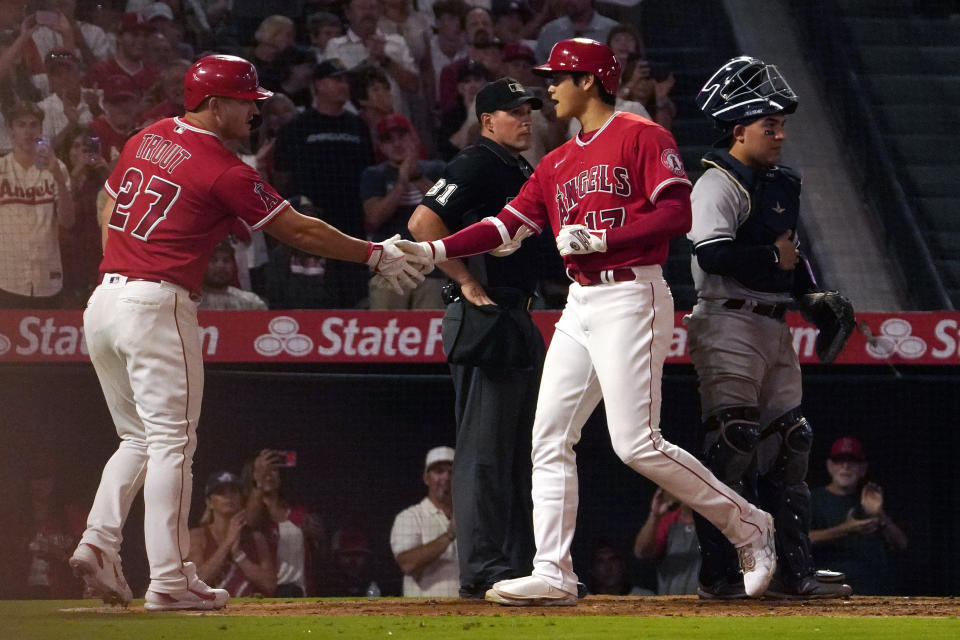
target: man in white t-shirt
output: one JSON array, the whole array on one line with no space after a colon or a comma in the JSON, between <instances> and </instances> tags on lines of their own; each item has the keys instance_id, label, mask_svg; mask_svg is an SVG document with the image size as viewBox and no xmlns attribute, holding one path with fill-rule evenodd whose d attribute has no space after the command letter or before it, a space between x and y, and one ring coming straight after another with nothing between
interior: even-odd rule
<instances>
[{"instance_id":1,"label":"man in white t-shirt","mask_svg":"<svg viewBox=\"0 0 960 640\"><path fill-rule=\"evenodd\" d=\"M395 519L390 535L391 549L404 576L403 583L403 597L457 597L459 590L459 568L456 541L456 531L452 516L452 504L451 483L454 449L441 445L430 450L426 457L423 480L428 489L428 495L421 501L400 512Z\"/></svg>"}]
</instances>

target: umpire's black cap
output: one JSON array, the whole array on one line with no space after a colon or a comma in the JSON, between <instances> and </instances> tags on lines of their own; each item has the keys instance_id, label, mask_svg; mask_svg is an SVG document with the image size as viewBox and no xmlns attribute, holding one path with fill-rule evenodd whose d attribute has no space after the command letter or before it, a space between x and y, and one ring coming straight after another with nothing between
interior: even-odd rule
<instances>
[{"instance_id":1,"label":"umpire's black cap","mask_svg":"<svg viewBox=\"0 0 960 640\"><path fill-rule=\"evenodd\" d=\"M510 77L504 77L487 84L477 93L475 101L476 112L478 120L485 113L491 113L497 110L511 110L525 103L529 103L531 108L535 110L542 108L542 102L539 98L528 92L520 82Z\"/></svg>"}]
</instances>

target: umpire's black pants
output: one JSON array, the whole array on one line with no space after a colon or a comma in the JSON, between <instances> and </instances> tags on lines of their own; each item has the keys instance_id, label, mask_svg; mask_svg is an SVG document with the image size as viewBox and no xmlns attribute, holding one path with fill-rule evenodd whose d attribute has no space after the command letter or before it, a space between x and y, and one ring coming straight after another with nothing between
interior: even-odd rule
<instances>
[{"instance_id":1,"label":"umpire's black pants","mask_svg":"<svg viewBox=\"0 0 960 640\"><path fill-rule=\"evenodd\" d=\"M528 575L532 569L533 552L530 449L532 428L544 355L544 346L538 335L530 346L534 365L526 370L499 370L451 364L450 368L456 394L456 452L453 468L452 493L460 571L461 597L471 598L483 597L485 590L498 580Z\"/></svg>"}]
</instances>

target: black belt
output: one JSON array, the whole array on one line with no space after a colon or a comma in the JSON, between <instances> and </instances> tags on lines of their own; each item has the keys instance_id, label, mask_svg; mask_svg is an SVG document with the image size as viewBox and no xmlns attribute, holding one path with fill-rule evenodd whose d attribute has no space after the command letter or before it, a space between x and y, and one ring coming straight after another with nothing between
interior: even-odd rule
<instances>
[{"instance_id":1,"label":"black belt","mask_svg":"<svg viewBox=\"0 0 960 640\"><path fill-rule=\"evenodd\" d=\"M772 318L776 320L783 320L788 309L788 303L765 304L761 303L756 303L749 311L759 315ZM743 308L748 302L742 299L728 299L723 303L723 307L727 309L735 310Z\"/></svg>"}]
</instances>

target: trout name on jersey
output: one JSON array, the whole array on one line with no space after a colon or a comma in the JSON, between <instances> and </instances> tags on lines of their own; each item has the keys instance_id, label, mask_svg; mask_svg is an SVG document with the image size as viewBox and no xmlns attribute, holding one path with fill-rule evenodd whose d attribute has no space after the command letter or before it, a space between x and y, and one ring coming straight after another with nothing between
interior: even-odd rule
<instances>
[{"instance_id":1,"label":"trout name on jersey","mask_svg":"<svg viewBox=\"0 0 960 640\"><path fill-rule=\"evenodd\" d=\"M181 146L168 139L156 134L145 134L136 152L136 157L148 161L171 174L182 162L191 157L190 153Z\"/></svg>"},{"instance_id":2,"label":"trout name on jersey","mask_svg":"<svg viewBox=\"0 0 960 640\"><path fill-rule=\"evenodd\" d=\"M569 222L569 216L577 206L583 197L592 193L607 193L627 197L631 194L631 187L629 179L629 173L626 167L618 166L611 167L602 163L582 172L564 183L558 183L555 197L558 207L561 221L565 224Z\"/></svg>"}]
</instances>

